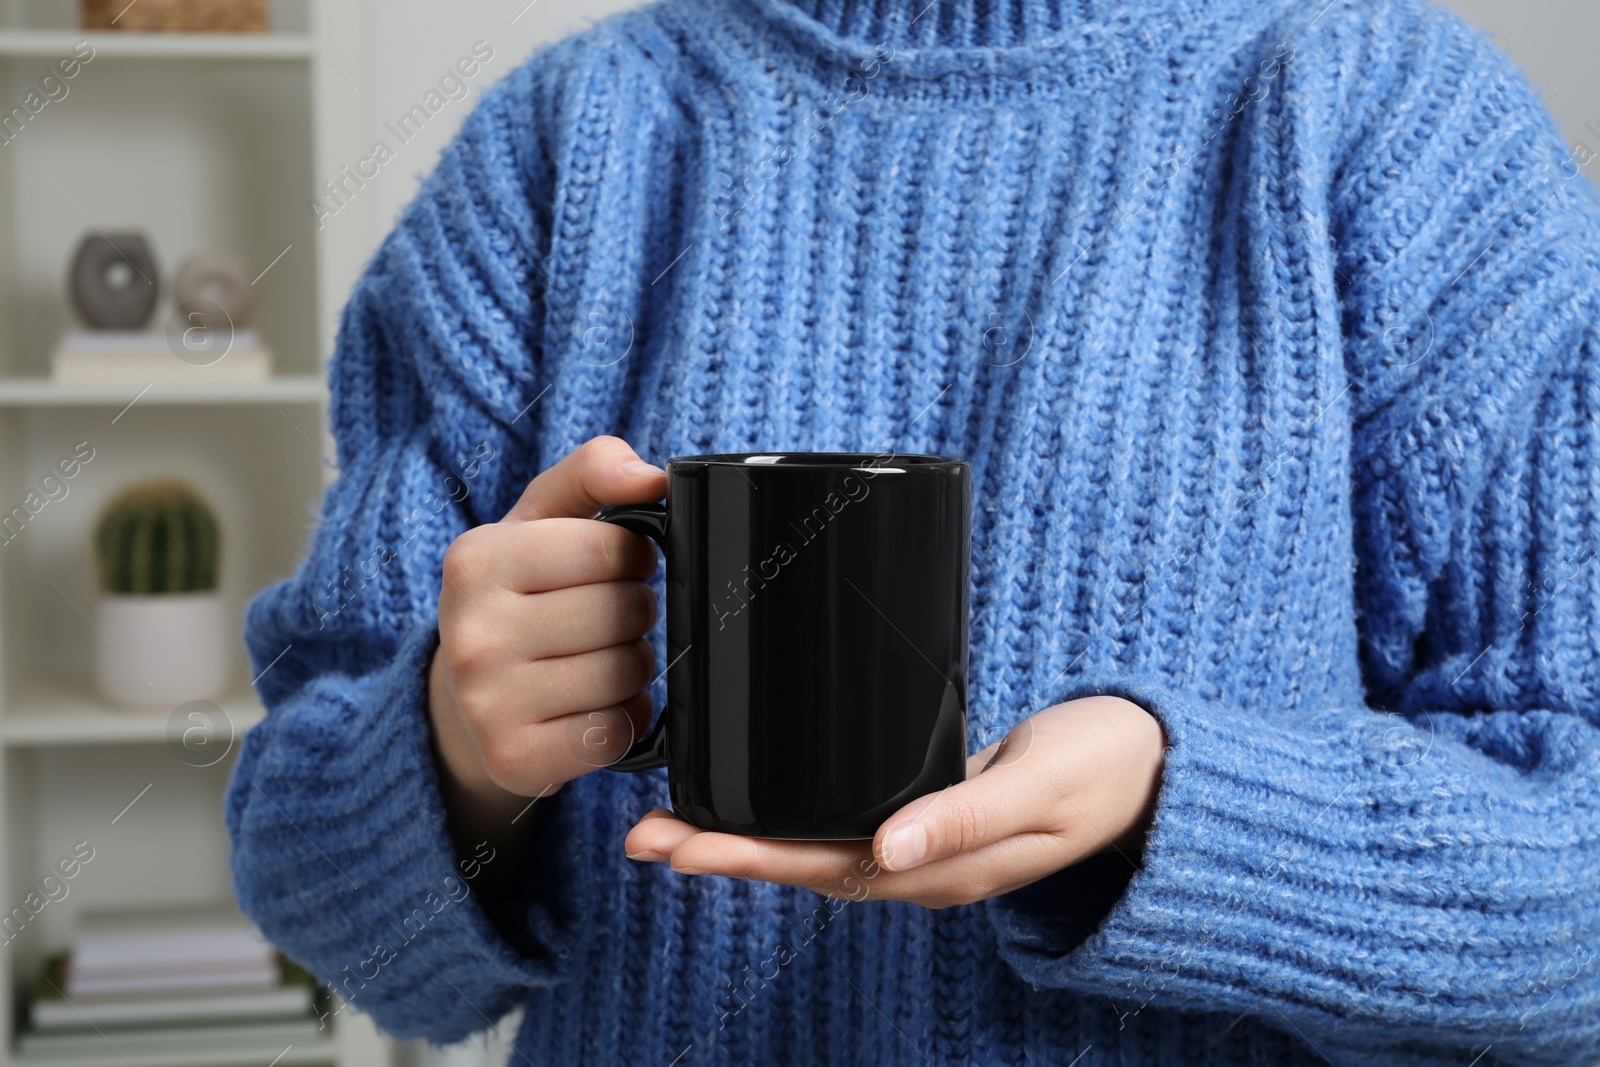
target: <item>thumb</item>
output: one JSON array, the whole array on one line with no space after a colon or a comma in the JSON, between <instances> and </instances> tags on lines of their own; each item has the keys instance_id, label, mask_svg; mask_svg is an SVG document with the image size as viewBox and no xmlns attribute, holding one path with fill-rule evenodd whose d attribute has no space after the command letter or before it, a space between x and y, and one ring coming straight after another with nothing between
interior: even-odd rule
<instances>
[{"instance_id":1,"label":"thumb","mask_svg":"<svg viewBox=\"0 0 1600 1067\"><path fill-rule=\"evenodd\" d=\"M1046 828L1046 819L1030 795L1036 786L1028 773L1018 770L1015 763L983 759L985 752L968 760L971 778L913 802L885 820L875 835L873 850L883 868L895 873L979 849L1019 833Z\"/></svg>"},{"instance_id":2,"label":"thumb","mask_svg":"<svg viewBox=\"0 0 1600 1067\"><path fill-rule=\"evenodd\" d=\"M627 443L616 437L603 436L593 438L533 479L503 521L516 522L558 517L593 518L603 507L660 500L666 492L666 478L663 470L642 460Z\"/></svg>"}]
</instances>

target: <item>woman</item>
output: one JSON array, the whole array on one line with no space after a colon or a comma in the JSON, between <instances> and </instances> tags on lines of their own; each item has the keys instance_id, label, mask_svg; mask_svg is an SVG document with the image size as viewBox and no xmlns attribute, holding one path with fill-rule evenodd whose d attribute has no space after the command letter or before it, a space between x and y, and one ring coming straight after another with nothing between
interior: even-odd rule
<instances>
[{"instance_id":1,"label":"woman","mask_svg":"<svg viewBox=\"0 0 1600 1067\"><path fill-rule=\"evenodd\" d=\"M453 1042L523 1007L514 1063L1572 1063L1600 1057L1600 567L1600 351L1596 197L1525 82L1455 18L1414 0L670 0L619 16L540 52L486 96L365 273L347 306L331 378L340 467L306 564L252 605L248 635L270 716L247 737L229 799L238 895L270 937L392 1033ZM659 499L665 480L641 455L866 448L961 455L973 463L975 499L970 781L891 816L872 843L773 844L699 832L668 814L662 777L595 774L594 735L624 740L646 725L664 664L646 543L589 518L603 505Z\"/></svg>"}]
</instances>

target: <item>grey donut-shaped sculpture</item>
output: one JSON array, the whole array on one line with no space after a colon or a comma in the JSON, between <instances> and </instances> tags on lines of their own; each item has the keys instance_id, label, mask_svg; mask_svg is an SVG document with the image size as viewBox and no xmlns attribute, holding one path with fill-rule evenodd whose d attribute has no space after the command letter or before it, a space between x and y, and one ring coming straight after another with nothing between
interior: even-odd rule
<instances>
[{"instance_id":1,"label":"grey donut-shaped sculpture","mask_svg":"<svg viewBox=\"0 0 1600 1067\"><path fill-rule=\"evenodd\" d=\"M138 330L147 323L159 298L159 273L147 240L140 233L92 234L83 237L73 258L69 278L69 291L76 310L85 323L95 329L120 330Z\"/></svg>"},{"instance_id":2,"label":"grey donut-shaped sculpture","mask_svg":"<svg viewBox=\"0 0 1600 1067\"><path fill-rule=\"evenodd\" d=\"M180 307L196 301L207 301L221 308L235 329L241 329L247 326L254 309L254 291L243 264L235 257L226 253L196 253L183 261L172 283L174 302Z\"/></svg>"}]
</instances>

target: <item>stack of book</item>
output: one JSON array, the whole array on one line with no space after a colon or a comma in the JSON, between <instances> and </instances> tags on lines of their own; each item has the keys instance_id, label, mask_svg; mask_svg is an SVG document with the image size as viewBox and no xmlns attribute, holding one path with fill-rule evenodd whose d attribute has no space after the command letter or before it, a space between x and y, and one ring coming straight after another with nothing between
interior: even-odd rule
<instances>
[{"instance_id":1,"label":"stack of book","mask_svg":"<svg viewBox=\"0 0 1600 1067\"><path fill-rule=\"evenodd\" d=\"M118 1061L141 1064L180 1054L188 1058L259 1050L265 1063L291 1047L325 1043L331 1036L318 1020L317 988L309 975L281 958L238 911L140 911L81 915L69 953L51 960L36 985L18 1050L27 1061L44 1063L110 1056Z\"/></svg>"}]
</instances>

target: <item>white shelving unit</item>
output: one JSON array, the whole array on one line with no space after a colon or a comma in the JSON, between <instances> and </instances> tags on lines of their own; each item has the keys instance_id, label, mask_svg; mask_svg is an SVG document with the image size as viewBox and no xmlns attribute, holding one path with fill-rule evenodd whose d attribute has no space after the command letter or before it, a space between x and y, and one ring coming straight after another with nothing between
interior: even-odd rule
<instances>
[{"instance_id":1,"label":"white shelving unit","mask_svg":"<svg viewBox=\"0 0 1600 1067\"><path fill-rule=\"evenodd\" d=\"M102 501L124 485L149 477L181 476L210 497L224 523L223 587L237 625L253 592L289 572L305 548L315 505L329 476L324 376L339 310L365 254L365 227L347 218L320 230L308 201L372 140L360 99L365 41L363 0L273 0L273 32L260 35L119 34L79 32L76 0L0 0L0 124L59 60L92 49L93 59L17 132L0 126L0 516L17 506L60 457L87 441L94 457L18 534L0 540L0 918L19 928L0 935L0 1067L33 1063L13 1051L15 994L48 955L67 946L79 909L150 904L213 904L231 893L221 799L240 736L263 716L240 644L228 697L217 702L232 730L226 756L203 768L181 759L168 742L172 708L137 713L106 706L89 681L95 590L88 557L88 535ZM172 310L167 285L181 260L195 251L228 251L258 272L256 328L275 354L276 378L256 385L62 387L49 380L48 356L59 334L76 325L64 289L69 258L83 234L95 231L146 233L157 259L163 296L149 328L161 330ZM343 1011L327 1041L283 1050L242 1050L223 1059L181 1052L129 1059L108 1043L104 1057L48 1063L81 1067L258 1067L319 1064L368 1067L389 1064L392 1048L362 1016ZM23 904L57 860L82 840L96 851L62 896L33 915Z\"/></svg>"}]
</instances>

